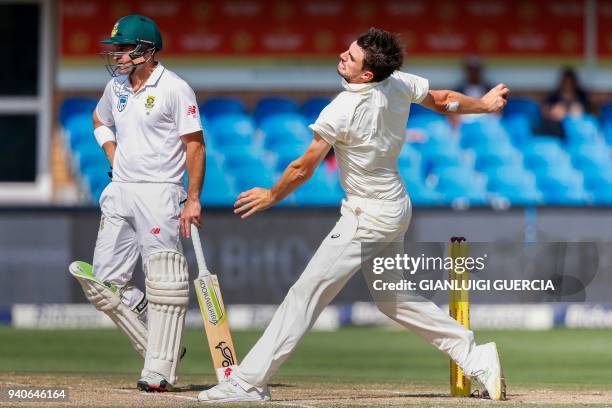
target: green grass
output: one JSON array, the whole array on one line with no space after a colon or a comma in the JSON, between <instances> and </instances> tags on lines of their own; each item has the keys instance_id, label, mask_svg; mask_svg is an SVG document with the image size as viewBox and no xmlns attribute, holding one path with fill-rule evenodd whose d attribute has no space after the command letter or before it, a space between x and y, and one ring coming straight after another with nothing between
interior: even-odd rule
<instances>
[{"instance_id":1,"label":"green grass","mask_svg":"<svg viewBox=\"0 0 612 408\"><path fill-rule=\"evenodd\" d=\"M415 335L404 330L390 330L378 328L347 328L334 332L313 332L309 334L278 373L275 379L327 382L356 382L371 381L443 385L448 384L449 360ZM521 331L478 331L476 335L477 342L497 341L509 386L558 388L569 389L612 389L610 378L612 333L604 330L554 330L541 332ZM0 372L81 373L112 373L117 374L138 373L142 367L142 360L132 349L125 337L117 330L19 330L0 327ZM188 353L180 368L182 375L212 374L208 347L202 330L187 330L185 338ZM260 332L250 331L238 331L233 334L239 357L243 357L259 336Z\"/></svg>"}]
</instances>

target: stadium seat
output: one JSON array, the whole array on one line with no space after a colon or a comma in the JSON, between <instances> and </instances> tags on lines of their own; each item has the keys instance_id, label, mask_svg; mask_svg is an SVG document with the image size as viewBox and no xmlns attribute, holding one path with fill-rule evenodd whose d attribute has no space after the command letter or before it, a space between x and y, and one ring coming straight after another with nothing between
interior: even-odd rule
<instances>
[{"instance_id":1,"label":"stadium seat","mask_svg":"<svg viewBox=\"0 0 612 408\"><path fill-rule=\"evenodd\" d=\"M532 130L540 127L541 121L541 112L539 103L531 99L525 98L510 98L503 111L504 117L510 117L516 115L525 115L528 119Z\"/></svg>"},{"instance_id":2,"label":"stadium seat","mask_svg":"<svg viewBox=\"0 0 612 408\"><path fill-rule=\"evenodd\" d=\"M323 108L329 104L331 100L330 98L310 98L304 102L300 110L301 114L305 117L306 121L310 123L314 123L318 117Z\"/></svg>"},{"instance_id":3,"label":"stadium seat","mask_svg":"<svg viewBox=\"0 0 612 408\"><path fill-rule=\"evenodd\" d=\"M485 118L487 117L468 122L463 122L460 127L460 143L463 148L469 148L479 150L494 148L498 146L510 146L510 141L509 137L498 118Z\"/></svg>"},{"instance_id":4,"label":"stadium seat","mask_svg":"<svg viewBox=\"0 0 612 408\"><path fill-rule=\"evenodd\" d=\"M612 121L606 121L608 122L604 122L603 128L603 132L605 140L608 145L612 145Z\"/></svg>"},{"instance_id":5,"label":"stadium seat","mask_svg":"<svg viewBox=\"0 0 612 408\"><path fill-rule=\"evenodd\" d=\"M556 167L561 165L566 166L570 166L569 156L567 154L563 149L558 139L549 137L536 137L523 147L523 149L525 164L528 168L536 172L543 168Z\"/></svg>"},{"instance_id":6,"label":"stadium seat","mask_svg":"<svg viewBox=\"0 0 612 408\"><path fill-rule=\"evenodd\" d=\"M409 122L413 119L416 121L421 118L425 119L429 118L431 120L438 120L440 119L445 120L444 116L441 114L431 110L419 104L414 103L410 105L410 113Z\"/></svg>"},{"instance_id":7,"label":"stadium seat","mask_svg":"<svg viewBox=\"0 0 612 408\"><path fill-rule=\"evenodd\" d=\"M408 144L405 144L400 153L398 157L398 165L400 172L404 169L412 169L417 172L421 176L424 172L424 165L423 160L421 155L415 148Z\"/></svg>"},{"instance_id":8,"label":"stadium seat","mask_svg":"<svg viewBox=\"0 0 612 408\"><path fill-rule=\"evenodd\" d=\"M209 126L210 130L210 135L213 140L215 145L219 147L223 147L235 145L251 145L254 141L254 136L255 128L252 120L249 116L236 114L230 114L228 115L222 115L218 116L211 121Z\"/></svg>"},{"instance_id":9,"label":"stadium seat","mask_svg":"<svg viewBox=\"0 0 612 408\"><path fill-rule=\"evenodd\" d=\"M602 171L590 173L585 173L585 188L591 193L593 200L593 204L598 205L612 205L612 168L609 167Z\"/></svg>"},{"instance_id":10,"label":"stadium seat","mask_svg":"<svg viewBox=\"0 0 612 408\"><path fill-rule=\"evenodd\" d=\"M543 194L545 204L558 205L572 205L576 204L580 205L588 203L589 198L583 187L583 178L581 174L574 170L570 169L555 167L536 174L536 180L538 188Z\"/></svg>"},{"instance_id":11,"label":"stadium seat","mask_svg":"<svg viewBox=\"0 0 612 408\"><path fill-rule=\"evenodd\" d=\"M585 173L592 172L609 170L612 163L610 156L610 149L605 143L591 143L572 146L568 148L572 163L576 168Z\"/></svg>"},{"instance_id":12,"label":"stadium seat","mask_svg":"<svg viewBox=\"0 0 612 408\"><path fill-rule=\"evenodd\" d=\"M83 176L85 183L89 190L92 200L96 204L98 204L101 195L103 191L106 187L111 181L111 180L106 173L91 172Z\"/></svg>"},{"instance_id":13,"label":"stadium seat","mask_svg":"<svg viewBox=\"0 0 612 408\"><path fill-rule=\"evenodd\" d=\"M330 174L323 167L318 167L311 178L302 185L295 193L295 200L294 204L298 205L315 206L338 206L344 195L337 178Z\"/></svg>"},{"instance_id":14,"label":"stadium seat","mask_svg":"<svg viewBox=\"0 0 612 408\"><path fill-rule=\"evenodd\" d=\"M518 115L505 116L502 120L502 124L507 134L509 135L512 142L515 146L519 147L528 143L531 139L533 134L529 118L525 115Z\"/></svg>"},{"instance_id":15,"label":"stadium seat","mask_svg":"<svg viewBox=\"0 0 612 408\"><path fill-rule=\"evenodd\" d=\"M264 135L264 143L267 148L274 151L278 145L298 145L302 146L307 143L312 139L312 133L306 124L304 119L301 115L293 114L282 114L280 115L273 115L266 118L261 124L260 129Z\"/></svg>"},{"instance_id":16,"label":"stadium seat","mask_svg":"<svg viewBox=\"0 0 612 408\"><path fill-rule=\"evenodd\" d=\"M307 144L302 145L298 144L288 144L286 145L282 145L276 146L274 152L276 159L275 167L277 171L282 171L293 161L300 157L306 152Z\"/></svg>"},{"instance_id":17,"label":"stadium seat","mask_svg":"<svg viewBox=\"0 0 612 408\"><path fill-rule=\"evenodd\" d=\"M221 115L235 114L238 115L245 114L245 108L243 102L237 98L227 97L215 97L207 99L203 104L200 105L200 112L202 116L209 120Z\"/></svg>"},{"instance_id":18,"label":"stadium seat","mask_svg":"<svg viewBox=\"0 0 612 408\"><path fill-rule=\"evenodd\" d=\"M579 116L568 116L564 118L562 122L568 144L595 143L601 140L601 133L598 122L593 116L587 114Z\"/></svg>"},{"instance_id":19,"label":"stadium seat","mask_svg":"<svg viewBox=\"0 0 612 408\"><path fill-rule=\"evenodd\" d=\"M75 153L75 157L78 167L82 173L86 173L92 168L101 173L104 174L110 170L110 165L102 148L95 144L92 145L88 144L86 145L82 145Z\"/></svg>"},{"instance_id":20,"label":"stadium seat","mask_svg":"<svg viewBox=\"0 0 612 408\"><path fill-rule=\"evenodd\" d=\"M445 202L451 204L458 200L467 200L468 204L479 205L486 204L487 200L483 182L483 177L479 175L469 168L463 167L446 167L439 169L433 169L433 175L436 180L435 185L436 191L442 194Z\"/></svg>"},{"instance_id":21,"label":"stadium seat","mask_svg":"<svg viewBox=\"0 0 612 408\"><path fill-rule=\"evenodd\" d=\"M497 196L501 196L508 200L511 205L535 205L542 201L542 195L537 188L534 175L520 166L509 165L494 168L489 168L487 174L487 190Z\"/></svg>"},{"instance_id":22,"label":"stadium seat","mask_svg":"<svg viewBox=\"0 0 612 408\"><path fill-rule=\"evenodd\" d=\"M84 143L88 144L97 145L93 132L93 123L91 113L79 113L71 116L67 120L64 128L67 136L69 145L73 150L78 148L79 145Z\"/></svg>"},{"instance_id":23,"label":"stadium seat","mask_svg":"<svg viewBox=\"0 0 612 408\"><path fill-rule=\"evenodd\" d=\"M413 205L418 206L439 206L444 204L444 197L433 189L429 187L421 181L415 181L411 182L405 182L408 193L411 201Z\"/></svg>"},{"instance_id":24,"label":"stadium seat","mask_svg":"<svg viewBox=\"0 0 612 408\"><path fill-rule=\"evenodd\" d=\"M269 116L281 114L298 114L298 108L296 103L292 99L277 97L267 97L259 100L255 108L254 116L257 123L260 123Z\"/></svg>"},{"instance_id":25,"label":"stadium seat","mask_svg":"<svg viewBox=\"0 0 612 408\"><path fill-rule=\"evenodd\" d=\"M522 167L523 163L522 160L522 156L520 152L513 149L501 150L483 151L477 154L475 161L475 168L479 171L486 172L490 168L494 168L502 166L509 166Z\"/></svg>"},{"instance_id":26,"label":"stadium seat","mask_svg":"<svg viewBox=\"0 0 612 408\"><path fill-rule=\"evenodd\" d=\"M607 122L612 122L612 102L607 102L609 103L604 104L601 109L600 116L602 120L602 122L606 123Z\"/></svg>"},{"instance_id":27,"label":"stadium seat","mask_svg":"<svg viewBox=\"0 0 612 408\"><path fill-rule=\"evenodd\" d=\"M97 100L93 98L83 97L73 97L71 98L66 98L61 105L59 115L61 124L65 125L68 119L77 114L83 114L88 115L90 121L92 121L93 112L97 104Z\"/></svg>"}]
</instances>

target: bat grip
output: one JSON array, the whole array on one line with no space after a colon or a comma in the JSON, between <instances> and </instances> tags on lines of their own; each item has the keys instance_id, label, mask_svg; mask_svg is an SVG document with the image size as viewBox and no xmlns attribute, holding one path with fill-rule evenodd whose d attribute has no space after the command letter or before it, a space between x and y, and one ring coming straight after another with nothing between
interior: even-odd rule
<instances>
[{"instance_id":1,"label":"bat grip","mask_svg":"<svg viewBox=\"0 0 612 408\"><path fill-rule=\"evenodd\" d=\"M210 274L209 270L208 270L204 256L201 242L198 229L193 223L190 227L191 229L191 237L198 266L199 273L198 276L206 276Z\"/></svg>"}]
</instances>

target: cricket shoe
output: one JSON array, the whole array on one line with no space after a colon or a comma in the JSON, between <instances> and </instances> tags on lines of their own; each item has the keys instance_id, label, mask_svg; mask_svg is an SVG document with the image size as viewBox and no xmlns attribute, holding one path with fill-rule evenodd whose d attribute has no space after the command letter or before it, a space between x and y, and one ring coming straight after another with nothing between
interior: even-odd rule
<instances>
[{"instance_id":1,"label":"cricket shoe","mask_svg":"<svg viewBox=\"0 0 612 408\"><path fill-rule=\"evenodd\" d=\"M496 345L493 341L486 344L475 347L470 354L467 373L478 382L484 386L486 390L483 396L487 396L492 400L506 400L506 387L505 380Z\"/></svg>"},{"instance_id":2,"label":"cricket shoe","mask_svg":"<svg viewBox=\"0 0 612 408\"><path fill-rule=\"evenodd\" d=\"M207 390L200 392L197 400L208 403L219 403L259 401L268 401L271 399L266 385L262 393L253 387L246 389L230 376L225 378L217 385Z\"/></svg>"},{"instance_id":3,"label":"cricket shoe","mask_svg":"<svg viewBox=\"0 0 612 408\"><path fill-rule=\"evenodd\" d=\"M137 388L142 391L149 392L164 392L173 390L173 386L166 379L166 378L159 374L154 372L149 372L140 378L140 379L137 383Z\"/></svg>"}]
</instances>

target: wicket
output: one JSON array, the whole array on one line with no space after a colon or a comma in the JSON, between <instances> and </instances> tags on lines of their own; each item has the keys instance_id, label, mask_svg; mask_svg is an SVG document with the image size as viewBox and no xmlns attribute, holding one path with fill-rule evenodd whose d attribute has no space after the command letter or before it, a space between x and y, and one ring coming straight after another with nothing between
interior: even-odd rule
<instances>
[{"instance_id":1,"label":"wicket","mask_svg":"<svg viewBox=\"0 0 612 408\"><path fill-rule=\"evenodd\" d=\"M469 316L469 292L466 290L449 290L449 310L450 316L469 329L470 325ZM463 287L467 287L467 283L469 280L469 275L467 269L461 273L456 271L455 266L455 259L460 258L464 258L468 256L468 248L466 239L463 237L451 237L448 249L449 256L453 259L453 268L450 272L450 280L457 282L465 282ZM462 371L452 359L450 362L450 375L451 395L466 397L471 395L471 386L470 379L464 375Z\"/></svg>"}]
</instances>

